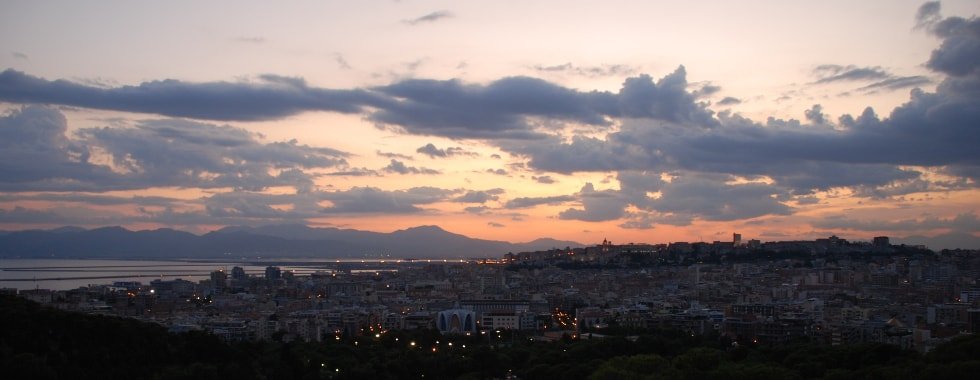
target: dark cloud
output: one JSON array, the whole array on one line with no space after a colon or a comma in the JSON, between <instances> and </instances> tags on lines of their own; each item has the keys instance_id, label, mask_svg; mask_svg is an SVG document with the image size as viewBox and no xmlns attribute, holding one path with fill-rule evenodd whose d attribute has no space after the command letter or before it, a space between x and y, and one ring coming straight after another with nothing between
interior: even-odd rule
<instances>
[{"instance_id":1,"label":"dark cloud","mask_svg":"<svg viewBox=\"0 0 980 380\"><path fill-rule=\"evenodd\" d=\"M372 187L356 187L349 190L325 193L321 197L333 204L323 209L323 213L340 214L382 213L394 214L417 213L425 211L418 206L444 201L457 191L428 187L418 187L405 190L388 191Z\"/></svg>"},{"instance_id":2,"label":"dark cloud","mask_svg":"<svg viewBox=\"0 0 980 380\"><path fill-rule=\"evenodd\" d=\"M78 133L83 140L108 152L116 169L121 170L134 180L141 180L146 185L172 186L182 182L201 187L219 186L258 190L281 183L289 177L302 182L296 185L303 187L311 185L311 179L303 174L302 169L334 167L346 165L346 153L327 148L312 147L300 144L295 140L284 142L260 143L254 134L243 129L178 120L151 120L142 122L135 128L101 128L83 129Z\"/></svg>"},{"instance_id":3,"label":"dark cloud","mask_svg":"<svg viewBox=\"0 0 980 380\"><path fill-rule=\"evenodd\" d=\"M399 99L399 101L370 115L371 119L379 123L396 126L414 134L435 135L459 138L538 138L543 135L533 131L526 117L542 117L600 125L608 124L606 117L595 109L613 100L608 93L582 93L552 84L543 80L524 77L513 77L498 80L487 85L468 85L456 80L443 81L429 80L408 80L376 89L385 94Z\"/></svg>"},{"instance_id":4,"label":"dark cloud","mask_svg":"<svg viewBox=\"0 0 980 380\"><path fill-rule=\"evenodd\" d=\"M447 152L444 150L436 148L433 143L429 143L424 146L417 149L416 152L424 154L434 158L435 157L447 157Z\"/></svg>"},{"instance_id":5,"label":"dark cloud","mask_svg":"<svg viewBox=\"0 0 980 380\"><path fill-rule=\"evenodd\" d=\"M437 170L427 168L423 167L414 167L405 165L403 162L393 159L391 159L389 165L383 168L382 170L390 173L405 174L425 174L427 175L438 174L442 173Z\"/></svg>"},{"instance_id":6,"label":"dark cloud","mask_svg":"<svg viewBox=\"0 0 980 380\"><path fill-rule=\"evenodd\" d=\"M813 124L820 125L828 123L822 110L822 106L819 104L815 104L808 110L804 112L806 120Z\"/></svg>"},{"instance_id":7,"label":"dark cloud","mask_svg":"<svg viewBox=\"0 0 980 380\"><path fill-rule=\"evenodd\" d=\"M568 208L558 214L559 219L595 222L618 220L625 220L620 226L624 228L649 229L657 224L688 225L694 220L727 221L753 218L768 215L788 215L793 209L782 202L790 197L783 188L758 182L734 183L732 176L683 173L666 182L660 174L650 172L625 171L618 174L621 189L597 190L588 182L577 194L545 197L522 197L512 199L504 204L504 209L514 209L577 202L580 206ZM489 211L485 208L475 208L467 212L482 213ZM635 212L626 212L630 206L634 207Z\"/></svg>"},{"instance_id":8,"label":"dark cloud","mask_svg":"<svg viewBox=\"0 0 980 380\"><path fill-rule=\"evenodd\" d=\"M740 99L733 97L728 96L717 102L716 104L725 106L732 105L736 105L741 103L742 102Z\"/></svg>"},{"instance_id":9,"label":"dark cloud","mask_svg":"<svg viewBox=\"0 0 980 380\"><path fill-rule=\"evenodd\" d=\"M618 94L598 91L584 92L556 85L540 79L521 77L504 78L485 85L465 84L458 80L443 81L411 79L368 90L339 90L311 87L301 78L261 75L258 82L225 82L191 83L172 80L146 82L139 85L104 88L61 80L49 81L12 70L0 71L0 101L19 103L39 103L215 120L263 120L278 119L306 111L325 111L363 114L380 126L415 134L463 138L507 139L539 139L547 136L538 129L546 130L561 126L561 122L572 122L602 127L612 125L611 118L650 118L691 125L713 125L712 112L687 92L684 67L655 82L647 74L628 78Z\"/></svg>"},{"instance_id":10,"label":"dark cloud","mask_svg":"<svg viewBox=\"0 0 980 380\"><path fill-rule=\"evenodd\" d=\"M306 171L312 169L346 166L347 153L332 149L300 144L296 141L264 143L255 134L238 128L171 119L141 121L131 127L85 128L77 131L73 139L67 135L67 122L60 112L44 107L30 106L16 110L0 119L0 189L27 191L95 191L137 189L152 187L193 187L208 188L227 187L256 190L272 186L291 186L306 192L312 187L312 175Z\"/></svg>"},{"instance_id":11,"label":"dark cloud","mask_svg":"<svg viewBox=\"0 0 980 380\"><path fill-rule=\"evenodd\" d=\"M321 216L319 203L322 193L297 194L271 194L242 191L235 191L215 194L204 199L207 216L215 218L251 219L269 221L302 221L308 218ZM283 209L282 205L289 206Z\"/></svg>"},{"instance_id":12,"label":"dark cloud","mask_svg":"<svg viewBox=\"0 0 980 380\"><path fill-rule=\"evenodd\" d=\"M619 171L616 177L620 185L620 192L627 202L641 209L650 210L653 208L651 194L660 192L667 182L663 179L660 173L649 171Z\"/></svg>"},{"instance_id":13,"label":"dark cloud","mask_svg":"<svg viewBox=\"0 0 980 380\"><path fill-rule=\"evenodd\" d=\"M699 98L708 97L722 90L722 88L709 82L705 82L701 83L693 84L696 89L691 92L694 97Z\"/></svg>"},{"instance_id":14,"label":"dark cloud","mask_svg":"<svg viewBox=\"0 0 980 380\"><path fill-rule=\"evenodd\" d=\"M614 190L610 190L596 191L591 183L587 183L580 191L577 195L581 204L581 208L570 208L559 213L559 219L588 221L593 222L613 220L619 219L624 216L624 210L628 203L624 200L618 192Z\"/></svg>"},{"instance_id":15,"label":"dark cloud","mask_svg":"<svg viewBox=\"0 0 980 380\"><path fill-rule=\"evenodd\" d=\"M478 154L474 152L470 152L460 147L450 147L443 149L437 148L433 143L429 143L419 148L415 151L433 158L439 157L444 158L456 156L467 156L471 157L478 156Z\"/></svg>"},{"instance_id":16,"label":"dark cloud","mask_svg":"<svg viewBox=\"0 0 980 380\"><path fill-rule=\"evenodd\" d=\"M465 212L478 215L482 215L487 214L490 210L490 208L486 206L475 206L465 207L464 210Z\"/></svg>"},{"instance_id":17,"label":"dark cloud","mask_svg":"<svg viewBox=\"0 0 980 380\"><path fill-rule=\"evenodd\" d=\"M16 59L23 60L29 60L29 56L26 54L21 52L13 51L15 52L11 52L11 56Z\"/></svg>"},{"instance_id":18,"label":"dark cloud","mask_svg":"<svg viewBox=\"0 0 980 380\"><path fill-rule=\"evenodd\" d=\"M618 225L620 227L626 229L655 229L655 224L653 220L647 219L632 219Z\"/></svg>"},{"instance_id":19,"label":"dark cloud","mask_svg":"<svg viewBox=\"0 0 980 380\"><path fill-rule=\"evenodd\" d=\"M543 176L532 176L532 179L539 183L544 184L553 184L557 182L557 181L550 176L545 175Z\"/></svg>"},{"instance_id":20,"label":"dark cloud","mask_svg":"<svg viewBox=\"0 0 980 380\"><path fill-rule=\"evenodd\" d=\"M963 213L950 218L942 218L934 216L925 217L920 219L888 220L858 220L841 216L825 218L811 223L815 228L832 229L842 229L864 231L927 231L941 229L945 229L957 232L974 233L980 230L980 220L976 215L969 213Z\"/></svg>"},{"instance_id":21,"label":"dark cloud","mask_svg":"<svg viewBox=\"0 0 980 380\"><path fill-rule=\"evenodd\" d=\"M76 77L72 78L72 82L74 82L85 85L95 87L106 89L118 86L118 82L112 78L96 77Z\"/></svg>"},{"instance_id":22,"label":"dark cloud","mask_svg":"<svg viewBox=\"0 0 980 380\"><path fill-rule=\"evenodd\" d=\"M773 119L762 125L736 115L723 112L697 128L691 128L697 118L686 118L687 123L676 123L683 118L651 114L649 119L630 119L622 122L620 130L603 138L574 136L569 140L557 137L530 142L504 141L498 145L506 151L529 158L528 164L534 169L564 173L585 171L646 170L665 172L677 170L750 176L767 176L782 186L800 194L837 187L862 186L882 186L919 177L922 173L902 166L954 167L957 173L976 172L966 169L980 167L980 153L972 147L974 141L980 141L980 131L973 126L980 125L980 95L970 85L972 78L955 78L942 83L934 94L914 89L909 102L895 109L887 119L880 120L870 108L857 118L841 117L844 128L832 128L820 109L808 110L809 123ZM687 103L673 108L697 110L700 106L689 97L675 96L676 100L684 99Z\"/></svg>"},{"instance_id":23,"label":"dark cloud","mask_svg":"<svg viewBox=\"0 0 980 380\"><path fill-rule=\"evenodd\" d=\"M648 202L648 207L661 213L669 213L679 215L686 215L707 220L727 221L752 218L767 215L788 215L793 210L788 206L780 202L781 192L780 188L761 183L752 183L734 184L729 182L731 178L720 176L684 175L662 185L659 189L661 196Z\"/></svg>"},{"instance_id":24,"label":"dark cloud","mask_svg":"<svg viewBox=\"0 0 980 380\"><path fill-rule=\"evenodd\" d=\"M686 90L687 84L685 67L681 66L673 72L663 77L655 83L650 75L645 75L629 78L625 81L618 97L622 117L652 119L692 126L709 127L717 125L716 120L712 117L713 112L708 109L706 103L695 102L695 95L690 93Z\"/></svg>"},{"instance_id":25,"label":"dark cloud","mask_svg":"<svg viewBox=\"0 0 980 380\"><path fill-rule=\"evenodd\" d=\"M260 76L260 82L252 83L211 82L205 83L191 83L174 80L145 82L137 86L126 86L111 88L101 88L60 80L50 81L8 69L0 73L0 100L16 103L56 104L87 108L157 114L167 116L230 121L246 121L279 119L302 112L315 110L348 113L359 113L366 104L378 106L387 101L365 90L335 90L309 87L302 79L268 75Z\"/></svg>"},{"instance_id":26,"label":"dark cloud","mask_svg":"<svg viewBox=\"0 0 980 380\"><path fill-rule=\"evenodd\" d=\"M411 19L403 20L404 23L411 25L415 25L427 23L432 23L444 19L454 17L454 16L451 12L443 10L435 11L428 14Z\"/></svg>"},{"instance_id":27,"label":"dark cloud","mask_svg":"<svg viewBox=\"0 0 980 380\"><path fill-rule=\"evenodd\" d=\"M49 108L32 106L18 109L0 118L0 188L7 190L25 190L29 191L58 190L65 188L69 190L84 190L88 187L113 186L105 182L119 182L118 176L106 167L88 163L90 154L88 148L67 137L68 126L65 117L59 112Z\"/></svg>"},{"instance_id":28,"label":"dark cloud","mask_svg":"<svg viewBox=\"0 0 980 380\"><path fill-rule=\"evenodd\" d=\"M491 190L477 191L471 190L453 199L454 202L465 203L485 203L489 201L495 201L499 199L499 195L503 194L504 190L500 188L490 189Z\"/></svg>"},{"instance_id":29,"label":"dark cloud","mask_svg":"<svg viewBox=\"0 0 980 380\"><path fill-rule=\"evenodd\" d=\"M578 198L568 195L559 195L561 196L537 197L522 197L511 199L505 203L504 208L510 209L527 208L547 204L552 205L575 201Z\"/></svg>"},{"instance_id":30,"label":"dark cloud","mask_svg":"<svg viewBox=\"0 0 980 380\"><path fill-rule=\"evenodd\" d=\"M941 6L940 1L924 2L917 11L915 16L916 26L917 29L928 28L939 22L942 18L940 14Z\"/></svg>"},{"instance_id":31,"label":"dark cloud","mask_svg":"<svg viewBox=\"0 0 980 380\"><path fill-rule=\"evenodd\" d=\"M505 225L500 223L494 222L489 222L486 224L490 227L497 228L501 228L505 227Z\"/></svg>"},{"instance_id":32,"label":"dark cloud","mask_svg":"<svg viewBox=\"0 0 980 380\"><path fill-rule=\"evenodd\" d=\"M620 144L616 142L597 138L575 135L569 143L560 138L554 137L532 143L521 141L505 141L500 144L501 148L511 153L529 158L528 165L539 170L569 174L576 172L603 171L612 171L624 168L633 168L640 165L636 160L646 160L646 155L639 151L619 150L621 148L626 148L628 144ZM613 133L611 137L617 136Z\"/></svg>"},{"instance_id":33,"label":"dark cloud","mask_svg":"<svg viewBox=\"0 0 980 380\"><path fill-rule=\"evenodd\" d=\"M509 174L506 170L497 168L499 169L486 169L486 173L505 176Z\"/></svg>"},{"instance_id":34,"label":"dark cloud","mask_svg":"<svg viewBox=\"0 0 980 380\"><path fill-rule=\"evenodd\" d=\"M853 189L854 193L858 196L879 199L901 199L903 196L915 193L928 192L944 192L974 188L977 184L971 183L968 179L971 174L961 173L967 177L955 177L950 180L927 180L922 177L918 177L895 181L882 186L859 186Z\"/></svg>"},{"instance_id":35,"label":"dark cloud","mask_svg":"<svg viewBox=\"0 0 980 380\"><path fill-rule=\"evenodd\" d=\"M980 19L973 17L967 19L959 17L950 17L940 20L930 25L930 32L942 39L941 46L933 51L926 65L932 69L956 77L970 77L975 80L980 76L978 69L980 65ZM971 82L970 85L976 85L976 82Z\"/></svg>"},{"instance_id":36,"label":"dark cloud","mask_svg":"<svg viewBox=\"0 0 980 380\"><path fill-rule=\"evenodd\" d=\"M675 72L655 82L649 75L627 78L618 94L594 91L588 93L561 87L539 79L520 77L505 78L486 85L468 85L456 80L443 81L427 80L407 80L376 90L400 100L370 115L370 119L382 124L394 126L409 133L457 138L516 139L541 139L548 136L536 130L545 126L530 123L533 118L544 118L556 122L573 122L596 126L611 126L610 118L645 118L662 120L685 125L712 126L717 124L706 104L694 102L694 96L686 91L686 71L680 66Z\"/></svg>"},{"instance_id":37,"label":"dark cloud","mask_svg":"<svg viewBox=\"0 0 980 380\"><path fill-rule=\"evenodd\" d=\"M805 205L818 204L820 203L820 199L818 197L810 196L807 196L803 197L798 197L794 200L800 205Z\"/></svg>"}]
</instances>

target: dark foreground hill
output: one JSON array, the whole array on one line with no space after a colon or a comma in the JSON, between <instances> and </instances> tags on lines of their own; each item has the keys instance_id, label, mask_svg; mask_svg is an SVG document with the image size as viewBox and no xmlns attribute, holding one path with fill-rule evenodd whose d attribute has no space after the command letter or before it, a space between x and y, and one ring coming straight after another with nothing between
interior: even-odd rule
<instances>
[{"instance_id":1,"label":"dark foreground hill","mask_svg":"<svg viewBox=\"0 0 980 380\"><path fill-rule=\"evenodd\" d=\"M0 235L0 257L160 258L279 257L377 258L452 258L501 257L504 253L583 246L576 242L541 239L526 243L513 243L472 238L449 232L435 226L423 226L386 233L330 228L313 228L301 225L276 225L261 227L230 227L201 235L170 229L131 231L121 227L107 227L88 230L76 228L66 228L9 232Z\"/></svg>"},{"instance_id":2,"label":"dark foreground hill","mask_svg":"<svg viewBox=\"0 0 980 380\"><path fill-rule=\"evenodd\" d=\"M442 336L432 331L390 332L378 338L347 336L318 343L283 342L228 343L204 332L170 334L161 326L121 318L85 315L45 308L20 298L0 295L0 364L5 379L312 379L325 378L370 379L430 378L437 379L477 379L502 378L509 373L524 379L831 379L968 379L980 371L980 336L960 337L924 355L880 343L833 347L804 342L774 347L742 346L735 348L725 338L692 336L680 331L644 330L634 342L621 337L594 340L564 340L548 343L504 335L495 349L480 337Z\"/></svg>"}]
</instances>

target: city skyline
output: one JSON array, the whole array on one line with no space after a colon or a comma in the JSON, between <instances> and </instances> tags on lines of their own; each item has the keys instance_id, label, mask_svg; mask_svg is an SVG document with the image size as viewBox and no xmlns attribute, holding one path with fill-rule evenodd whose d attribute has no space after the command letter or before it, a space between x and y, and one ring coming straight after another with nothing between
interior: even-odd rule
<instances>
[{"instance_id":1,"label":"city skyline","mask_svg":"<svg viewBox=\"0 0 980 380\"><path fill-rule=\"evenodd\" d=\"M377 1L361 3L317 2L276 5L257 3L132 4L125 2L11 2L0 5L0 181L0 230L121 225L131 229L173 228L200 233L235 225L299 224L387 232L430 224L474 238L519 242L544 237L589 243L608 239L618 242L729 241L733 233L768 241L823 238L834 234L853 240L948 235L949 247L980 242L978 207L980 78L980 6L971 1L890 1L810 4L701 2L527 3L507 5L451 2Z\"/></svg>"}]
</instances>

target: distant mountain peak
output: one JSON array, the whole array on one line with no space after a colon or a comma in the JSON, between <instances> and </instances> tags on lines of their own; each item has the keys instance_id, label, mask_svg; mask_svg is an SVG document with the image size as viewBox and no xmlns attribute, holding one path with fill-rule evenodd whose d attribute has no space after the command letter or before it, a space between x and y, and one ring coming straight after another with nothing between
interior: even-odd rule
<instances>
[{"instance_id":1,"label":"distant mountain peak","mask_svg":"<svg viewBox=\"0 0 980 380\"><path fill-rule=\"evenodd\" d=\"M91 232L133 232L121 226L104 226L106 227L101 227L90 230L88 231Z\"/></svg>"},{"instance_id":2,"label":"distant mountain peak","mask_svg":"<svg viewBox=\"0 0 980 380\"><path fill-rule=\"evenodd\" d=\"M64 233L81 232L86 231L86 229L81 227L73 226L62 226L64 227L60 227L48 230L49 232L58 233Z\"/></svg>"},{"instance_id":3,"label":"distant mountain peak","mask_svg":"<svg viewBox=\"0 0 980 380\"><path fill-rule=\"evenodd\" d=\"M410 231L429 232L449 232L444 229L436 225L424 225L420 226L412 227L400 230L394 232L406 232Z\"/></svg>"}]
</instances>

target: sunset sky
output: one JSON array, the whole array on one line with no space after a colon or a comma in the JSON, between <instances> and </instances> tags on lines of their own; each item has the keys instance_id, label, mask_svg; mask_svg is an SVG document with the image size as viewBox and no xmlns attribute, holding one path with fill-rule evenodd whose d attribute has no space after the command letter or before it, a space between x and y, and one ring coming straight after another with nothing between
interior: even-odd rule
<instances>
[{"instance_id":1,"label":"sunset sky","mask_svg":"<svg viewBox=\"0 0 980 380\"><path fill-rule=\"evenodd\" d=\"M0 2L0 229L121 226L132 229L173 228L200 233L231 225L304 224L386 232L432 224L471 237L518 242L550 237L593 244L606 238L616 243L730 240L733 232L765 241L837 236L862 241L877 235L938 237L947 247L980 242L980 19L980 2L973 0L926 3L919 1L383 1L244 2L10 1Z\"/></svg>"}]
</instances>

